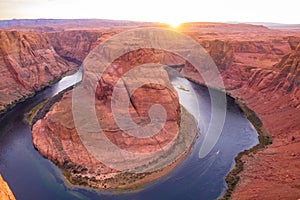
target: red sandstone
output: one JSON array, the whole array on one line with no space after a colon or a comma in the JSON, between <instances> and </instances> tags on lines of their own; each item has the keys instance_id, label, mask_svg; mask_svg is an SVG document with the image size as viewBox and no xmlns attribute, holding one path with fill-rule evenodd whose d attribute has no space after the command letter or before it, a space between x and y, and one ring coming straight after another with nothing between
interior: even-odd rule
<instances>
[{"instance_id":1,"label":"red sandstone","mask_svg":"<svg viewBox=\"0 0 300 200\"><path fill-rule=\"evenodd\" d=\"M7 108L12 106L17 102L25 99L32 95L37 91L49 85L56 80L69 71L76 69L75 65L61 58L55 51L51 45L47 35L38 33L34 33L14 31L0 31L0 77L0 113Z\"/></svg>"}]
</instances>

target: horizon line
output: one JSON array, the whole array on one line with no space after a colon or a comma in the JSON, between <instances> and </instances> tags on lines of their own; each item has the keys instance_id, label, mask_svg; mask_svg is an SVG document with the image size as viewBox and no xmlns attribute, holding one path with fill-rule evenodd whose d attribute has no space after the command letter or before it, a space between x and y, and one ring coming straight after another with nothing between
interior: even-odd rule
<instances>
[{"instance_id":1,"label":"horizon line","mask_svg":"<svg viewBox=\"0 0 300 200\"><path fill-rule=\"evenodd\" d=\"M148 20L142 21L142 20L122 19L118 19L100 18L0 18L0 21L4 21L23 20L104 20L117 21L121 21L147 23L155 23L168 24L167 22L151 21L146 21ZM234 24L243 24L262 25L266 24L273 25L300 25L300 23L284 23L280 22L260 21L216 21L185 21L187 22L183 22L180 24L191 23L215 23Z\"/></svg>"}]
</instances>

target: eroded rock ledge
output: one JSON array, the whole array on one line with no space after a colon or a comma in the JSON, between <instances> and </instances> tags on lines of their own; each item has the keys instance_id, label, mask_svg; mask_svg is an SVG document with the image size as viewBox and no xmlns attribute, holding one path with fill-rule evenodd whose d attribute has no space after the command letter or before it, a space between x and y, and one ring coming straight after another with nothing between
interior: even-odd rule
<instances>
[{"instance_id":1,"label":"eroded rock ledge","mask_svg":"<svg viewBox=\"0 0 300 200\"><path fill-rule=\"evenodd\" d=\"M73 63L66 61L57 54L53 48L47 35L46 34L29 32L9 31L10 30L5 31L1 30L0 33L0 81L0 114L12 107L17 103L31 96L36 92L58 80L60 78L67 72L76 70L77 66Z\"/></svg>"}]
</instances>

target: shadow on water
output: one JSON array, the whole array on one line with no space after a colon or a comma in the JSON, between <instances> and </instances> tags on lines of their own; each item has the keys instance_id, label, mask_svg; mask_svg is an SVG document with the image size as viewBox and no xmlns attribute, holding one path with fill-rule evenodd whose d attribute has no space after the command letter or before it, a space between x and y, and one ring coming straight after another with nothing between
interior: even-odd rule
<instances>
[{"instance_id":1,"label":"shadow on water","mask_svg":"<svg viewBox=\"0 0 300 200\"><path fill-rule=\"evenodd\" d=\"M81 74L81 70L74 75L66 77L59 82L47 88L28 100L19 104L3 116L0 120L0 172L3 176L10 186L17 199L22 200L42 199L46 200L61 199L131 199L136 200L141 199L145 200L160 199L170 199L174 200L191 199L215 199L225 190L226 186L224 179L233 164L235 155L242 151L251 147L258 143L256 131L234 102L234 100L228 97L226 118L224 128L218 142L207 156L201 159L199 157L199 150L204 137L201 133L202 126L209 122L210 116L210 100L207 88L179 78L173 77L173 83L180 84L185 88L187 83L191 89L180 90L183 92L195 91L198 103L191 106L191 109L197 110L199 117L198 119L200 131L199 136L190 153L185 160L181 163L170 173L157 181L147 185L140 192L119 194L74 187L70 188L63 182L61 171L49 161L41 156L34 148L32 144L30 127L23 123L24 114L40 102L56 94L60 91L74 84L80 80ZM189 100L185 100L186 106L189 107Z\"/></svg>"}]
</instances>

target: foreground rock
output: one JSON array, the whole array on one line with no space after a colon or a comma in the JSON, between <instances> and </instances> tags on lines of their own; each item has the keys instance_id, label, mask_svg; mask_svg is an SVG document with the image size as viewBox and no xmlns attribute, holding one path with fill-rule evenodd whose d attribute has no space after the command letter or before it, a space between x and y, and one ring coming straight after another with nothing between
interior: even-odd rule
<instances>
[{"instance_id":1,"label":"foreground rock","mask_svg":"<svg viewBox=\"0 0 300 200\"><path fill-rule=\"evenodd\" d=\"M3 179L1 175L0 176L0 199L3 200L15 200L15 198L9 187L5 181Z\"/></svg>"},{"instance_id":2,"label":"foreground rock","mask_svg":"<svg viewBox=\"0 0 300 200\"><path fill-rule=\"evenodd\" d=\"M64 170L69 180L74 183L100 188L126 188L137 187L164 175L176 166L188 152L193 141L198 133L194 119L185 111L181 111L177 94L171 84L166 71L160 66L147 65L134 69L137 65L145 63L150 59L156 62L154 54L147 50L140 50L127 54L115 61L109 69L100 77L96 77L85 67L85 77L82 83L78 88L83 90L76 99L82 105L91 105L72 108L72 90L66 93L60 102L56 103L47 115L33 126L32 133L34 145L42 155L51 160ZM95 105L88 104L88 96L93 94L88 84L94 81L99 82L96 90ZM95 126L92 120L85 114L92 112L96 107L96 116L102 130L89 130ZM118 101L117 106L122 102L129 102L125 107L116 107L117 116L112 113L112 105L114 101ZM161 105L165 110L165 120L160 118L164 113L150 107L156 104ZM141 127L146 127L142 132L143 136L139 138L130 134L138 134L135 124ZM124 115L127 117L122 118L125 127L121 128L115 119ZM105 139L114 145L105 147L99 144ZM84 132L84 138L78 134L79 129ZM113 97L112 91L118 89L118 93ZM97 152L99 157L91 152L91 149ZM72 115L72 111L77 113L76 118ZM153 125L153 119L158 121ZM120 153L122 157L116 157ZM96 136L102 134L101 138ZM76 125L73 120L77 120ZM140 82L144 84L139 86Z\"/></svg>"},{"instance_id":3,"label":"foreground rock","mask_svg":"<svg viewBox=\"0 0 300 200\"><path fill-rule=\"evenodd\" d=\"M11 107L17 103L32 95L37 91L49 85L53 82L57 80L63 75L68 72L76 69L75 65L70 63L63 59L56 53L51 45L47 35L43 34L29 32L7 31L0 31L0 72L0 113Z\"/></svg>"}]
</instances>

